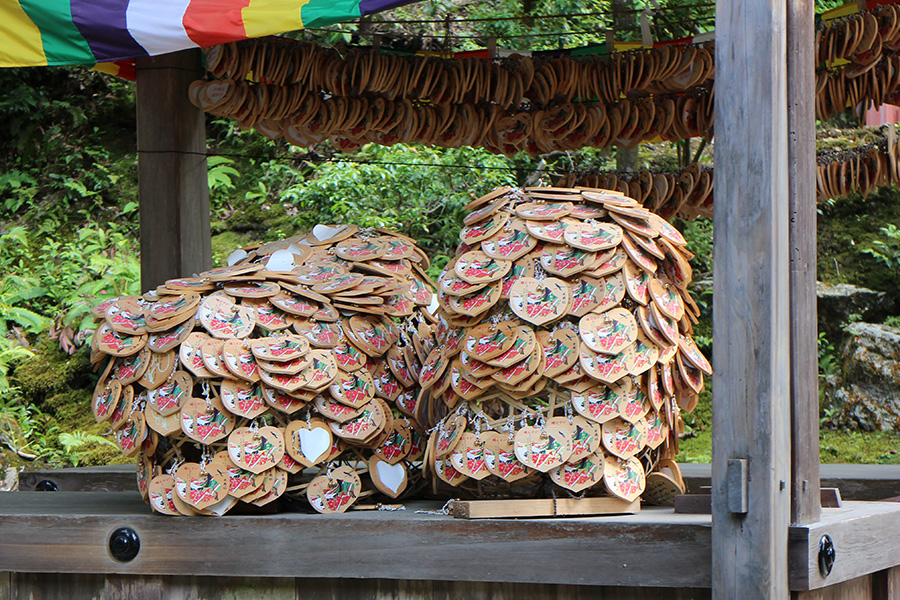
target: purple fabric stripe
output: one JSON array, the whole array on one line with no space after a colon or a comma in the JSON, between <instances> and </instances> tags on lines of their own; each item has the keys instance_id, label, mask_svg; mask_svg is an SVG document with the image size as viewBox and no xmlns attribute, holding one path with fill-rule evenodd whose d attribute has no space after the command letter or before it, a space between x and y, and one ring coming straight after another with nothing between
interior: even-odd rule
<instances>
[{"instance_id":1,"label":"purple fabric stripe","mask_svg":"<svg viewBox=\"0 0 900 600\"><path fill-rule=\"evenodd\" d=\"M360 14L362 15L366 15L393 9L404 5L414 3L422 0L361 0L359 4Z\"/></svg>"},{"instance_id":2,"label":"purple fabric stripe","mask_svg":"<svg viewBox=\"0 0 900 600\"><path fill-rule=\"evenodd\" d=\"M146 50L136 42L127 30L126 15L128 0L71 0L72 20L89 45L98 62L130 58L147 55Z\"/></svg>"}]
</instances>

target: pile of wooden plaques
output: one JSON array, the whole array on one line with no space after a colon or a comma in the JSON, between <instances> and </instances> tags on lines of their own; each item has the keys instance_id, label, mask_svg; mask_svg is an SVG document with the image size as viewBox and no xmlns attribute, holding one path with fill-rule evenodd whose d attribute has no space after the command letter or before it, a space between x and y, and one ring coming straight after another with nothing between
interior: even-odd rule
<instances>
[{"instance_id":1,"label":"pile of wooden plaques","mask_svg":"<svg viewBox=\"0 0 900 600\"><path fill-rule=\"evenodd\" d=\"M155 511L171 515L222 515L241 503L262 507L285 494L305 499L319 512L343 512L359 498L376 492L395 499L422 479L414 465L422 458L426 433L414 417L418 393L416 374L428 351L412 338L427 336L433 321L427 309L436 300L425 270L429 260L411 239L385 231L318 225L310 234L235 252L227 265L192 277L170 280L150 293L107 300L93 309L99 323L92 341L92 362L106 364L93 395L92 408L97 421L108 423L124 455L139 458L138 479L140 490Z\"/></svg>"},{"instance_id":2,"label":"pile of wooden plaques","mask_svg":"<svg viewBox=\"0 0 900 600\"><path fill-rule=\"evenodd\" d=\"M684 490L675 463L682 410L693 410L711 367L692 339L692 325L700 311L688 292L692 274L684 237L668 222L617 191L581 188L501 188L469 204L457 256L447 265L438 282L439 311L436 346L423 363L420 378L423 397L433 412L446 411L429 439L425 460L437 481L455 487L454 495L487 498L553 496L563 494L609 495L630 503L639 497L664 504Z\"/></svg>"}]
</instances>

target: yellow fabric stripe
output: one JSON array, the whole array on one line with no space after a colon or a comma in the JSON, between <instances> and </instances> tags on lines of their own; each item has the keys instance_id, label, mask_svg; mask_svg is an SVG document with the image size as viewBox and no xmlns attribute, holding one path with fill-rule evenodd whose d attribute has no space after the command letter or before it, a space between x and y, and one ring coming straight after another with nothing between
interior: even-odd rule
<instances>
[{"instance_id":1,"label":"yellow fabric stripe","mask_svg":"<svg viewBox=\"0 0 900 600\"><path fill-rule=\"evenodd\" d=\"M242 10L242 17L246 35L250 38L268 35L285 31L303 29L303 23L301 15L301 8L311 0L251 0L248 6Z\"/></svg>"},{"instance_id":2,"label":"yellow fabric stripe","mask_svg":"<svg viewBox=\"0 0 900 600\"><path fill-rule=\"evenodd\" d=\"M40 30L30 19L17 0L0 2L0 22L4 23L5 34L0 37L0 67L33 66L42 66L47 65L47 59L44 52Z\"/></svg>"},{"instance_id":3,"label":"yellow fabric stripe","mask_svg":"<svg viewBox=\"0 0 900 600\"><path fill-rule=\"evenodd\" d=\"M112 62L106 62L104 63L98 63L93 66L93 70L115 76L119 76L120 67L116 64Z\"/></svg>"},{"instance_id":4,"label":"yellow fabric stripe","mask_svg":"<svg viewBox=\"0 0 900 600\"><path fill-rule=\"evenodd\" d=\"M851 2L844 5L827 11L821 14L820 17L822 21L827 21L846 16L858 13L859 12L859 8L856 2Z\"/></svg>"}]
</instances>

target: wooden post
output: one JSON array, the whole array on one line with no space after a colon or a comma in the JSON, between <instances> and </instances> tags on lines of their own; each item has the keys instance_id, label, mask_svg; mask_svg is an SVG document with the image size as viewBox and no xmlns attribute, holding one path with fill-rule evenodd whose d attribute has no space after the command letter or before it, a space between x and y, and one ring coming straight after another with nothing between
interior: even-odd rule
<instances>
[{"instance_id":1,"label":"wooden post","mask_svg":"<svg viewBox=\"0 0 900 600\"><path fill-rule=\"evenodd\" d=\"M191 275L211 267L211 245L204 113L189 102L188 86L202 74L200 50L187 50L162 56L138 58L136 64L137 121L141 234L141 289L151 289L171 278Z\"/></svg>"},{"instance_id":2,"label":"wooden post","mask_svg":"<svg viewBox=\"0 0 900 600\"><path fill-rule=\"evenodd\" d=\"M790 277L791 361L791 410L792 430L791 453L792 481L791 523L801 525L816 522L820 516L819 433L817 338L816 273L817 230L816 223L814 79L814 16L812 0L789 0L787 4L787 96L788 114Z\"/></svg>"},{"instance_id":3,"label":"wooden post","mask_svg":"<svg viewBox=\"0 0 900 600\"><path fill-rule=\"evenodd\" d=\"M788 177L785 3L778 0L718 0L716 4L716 103L715 186L716 192L714 266L714 340L712 488L712 592L715 599L784 599L788 598L787 545L790 509L790 359L788 214Z\"/></svg>"},{"instance_id":4,"label":"wooden post","mask_svg":"<svg viewBox=\"0 0 900 600\"><path fill-rule=\"evenodd\" d=\"M872 600L900 600L900 567L894 567L889 569L877 572L873 575L872 584Z\"/></svg>"}]
</instances>

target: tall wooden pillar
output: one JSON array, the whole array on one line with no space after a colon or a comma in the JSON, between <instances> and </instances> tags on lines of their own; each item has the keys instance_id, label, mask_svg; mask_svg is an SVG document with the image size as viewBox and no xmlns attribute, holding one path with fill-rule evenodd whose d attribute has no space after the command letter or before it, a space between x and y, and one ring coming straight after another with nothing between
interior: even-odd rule
<instances>
[{"instance_id":1,"label":"tall wooden pillar","mask_svg":"<svg viewBox=\"0 0 900 600\"><path fill-rule=\"evenodd\" d=\"M789 196L791 358L791 402L792 436L791 450L792 484L791 520L793 524L804 525L817 522L821 514L819 462L819 432L816 281L817 251L815 160L814 4L812 0L789 0L787 4L787 31Z\"/></svg>"},{"instance_id":2,"label":"tall wooden pillar","mask_svg":"<svg viewBox=\"0 0 900 600\"><path fill-rule=\"evenodd\" d=\"M715 599L784 599L788 598L787 547L790 512L790 310L787 112L786 13L784 0L717 0L716 13L715 187L716 191L714 266L714 375L712 489L713 496L712 591Z\"/></svg>"},{"instance_id":3,"label":"tall wooden pillar","mask_svg":"<svg viewBox=\"0 0 900 600\"><path fill-rule=\"evenodd\" d=\"M161 56L138 58L136 66L137 142L139 161L139 190L141 235L141 269L142 289L153 288L171 278L191 275L211 267L210 225L204 113L189 102L188 85L202 75L202 56L200 50L187 50Z\"/></svg>"}]
</instances>

